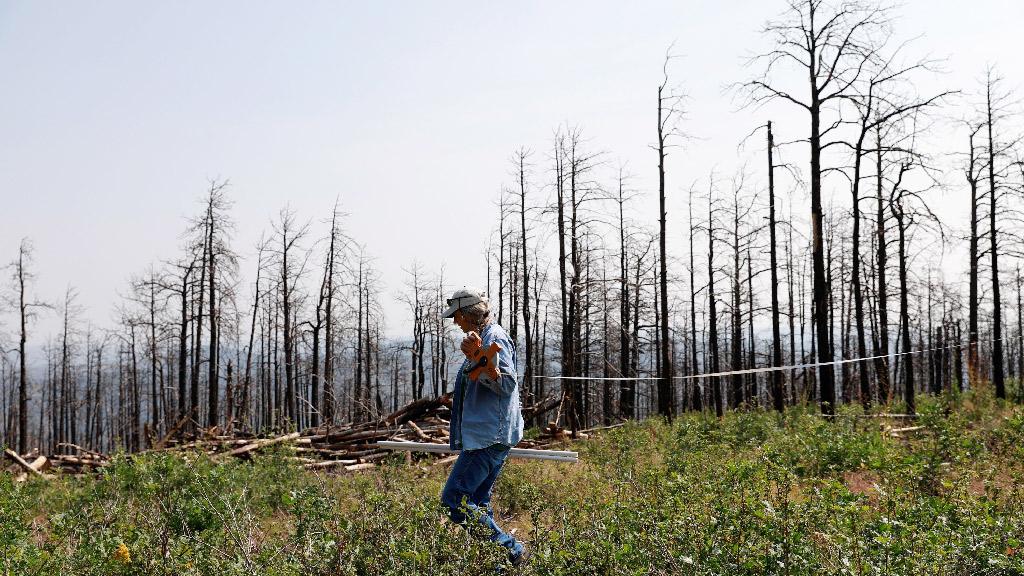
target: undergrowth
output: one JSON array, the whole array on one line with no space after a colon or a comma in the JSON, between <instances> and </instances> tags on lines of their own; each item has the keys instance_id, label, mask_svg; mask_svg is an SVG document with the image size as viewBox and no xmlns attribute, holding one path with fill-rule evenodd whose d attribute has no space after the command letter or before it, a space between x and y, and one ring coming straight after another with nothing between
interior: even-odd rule
<instances>
[{"instance_id":1,"label":"undergrowth","mask_svg":"<svg viewBox=\"0 0 1024 576\"><path fill-rule=\"evenodd\" d=\"M685 414L669 424L659 420L629 423L572 446L580 452L580 464L510 460L498 482L494 498L499 521L532 548L532 561L521 574L871 574L1024 574L1024 495L1020 482L1024 468L1024 410L981 395L921 399L916 421L902 422L866 417L858 407L844 407L834 419L823 418L810 407L790 409L784 415L760 411L731 413L721 420L709 414ZM243 462L214 462L201 454L118 456L110 467L91 477L15 482L0 474L0 570L3 574L222 575L492 574L504 555L492 544L477 541L445 519L438 497L447 470L425 459L410 464L397 455L375 471L346 476L307 473L288 461L286 448ZM913 428L892 436L891 427Z\"/></svg>"}]
</instances>

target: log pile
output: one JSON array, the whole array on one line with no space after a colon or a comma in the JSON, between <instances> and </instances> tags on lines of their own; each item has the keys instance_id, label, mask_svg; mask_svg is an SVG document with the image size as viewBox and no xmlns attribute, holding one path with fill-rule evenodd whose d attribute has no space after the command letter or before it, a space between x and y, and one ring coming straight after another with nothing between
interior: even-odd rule
<instances>
[{"instance_id":1,"label":"log pile","mask_svg":"<svg viewBox=\"0 0 1024 576\"><path fill-rule=\"evenodd\" d=\"M372 468L392 452L375 445L381 440L444 443L449 442L450 394L439 397L413 401L391 414L376 420L355 424L321 426L267 437L259 437L243 432L226 433L216 428L201 430L199 434L186 435L179 432L185 427L177 424L164 438L149 441L153 447L142 453L203 453L216 460L245 459L269 447L285 444L294 446L294 455L288 457L309 470L326 470L352 472ZM5 454L14 463L9 468L17 480L26 480L29 475L44 477L47 470L73 474L89 473L109 465L111 456L69 443L62 443L57 446L59 453L48 456L31 454L26 458L8 449ZM520 442L519 447L535 449L566 438L564 432L552 423L538 440ZM558 400L549 398L524 408L523 415L527 419L540 416L558 406ZM439 463L452 460L444 457Z\"/></svg>"}]
</instances>

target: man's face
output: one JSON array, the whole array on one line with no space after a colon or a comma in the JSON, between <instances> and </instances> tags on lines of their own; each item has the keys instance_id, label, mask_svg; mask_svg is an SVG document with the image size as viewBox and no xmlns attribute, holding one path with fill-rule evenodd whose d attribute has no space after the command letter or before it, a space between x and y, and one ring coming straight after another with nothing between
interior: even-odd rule
<instances>
[{"instance_id":1,"label":"man's face","mask_svg":"<svg viewBox=\"0 0 1024 576\"><path fill-rule=\"evenodd\" d=\"M473 326L463 314L461 310L455 312L453 320L456 325L465 332L467 333L473 330Z\"/></svg>"}]
</instances>

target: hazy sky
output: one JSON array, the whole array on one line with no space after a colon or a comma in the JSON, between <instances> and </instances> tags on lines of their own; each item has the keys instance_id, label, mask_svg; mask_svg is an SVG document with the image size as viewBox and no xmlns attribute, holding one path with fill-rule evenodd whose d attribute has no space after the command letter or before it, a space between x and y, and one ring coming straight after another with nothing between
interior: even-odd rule
<instances>
[{"instance_id":1,"label":"hazy sky","mask_svg":"<svg viewBox=\"0 0 1024 576\"><path fill-rule=\"evenodd\" d=\"M383 279L390 332L405 331L405 312L394 299L414 258L433 271L444 265L449 284L484 284L483 252L494 218L498 190L510 180L509 155L521 145L535 149L535 201L547 196L550 137L560 122L581 126L593 149L607 151L609 182L614 163L628 162L637 189L648 192L656 179L656 157L649 147L655 136L655 94L666 49L674 43L673 79L688 93L686 130L698 139L669 157L670 204L682 219L686 188L714 167L730 172L738 160L737 145L753 128L771 117L783 138L802 133L806 119L792 111L737 111L724 87L748 76L742 57L764 47L757 28L783 8L782 1L596 2L61 2L0 0L0 261L11 261L23 236L35 242L39 296L57 302L68 284L77 287L88 318L106 325L130 275L179 253L180 236L211 178L230 178L236 228L233 245L241 255L245 295L253 272L255 242L283 206L289 206L319 234L336 196L350 216L346 227L375 258ZM1011 87L1019 87L1024 3L1017 0L908 0L899 11L899 37L916 37L914 53L947 57L947 74L933 81L938 88L975 90L987 62L999 65ZM670 215L671 250L682 253L683 227ZM649 200L637 205L637 219L653 222L657 213Z\"/></svg>"}]
</instances>

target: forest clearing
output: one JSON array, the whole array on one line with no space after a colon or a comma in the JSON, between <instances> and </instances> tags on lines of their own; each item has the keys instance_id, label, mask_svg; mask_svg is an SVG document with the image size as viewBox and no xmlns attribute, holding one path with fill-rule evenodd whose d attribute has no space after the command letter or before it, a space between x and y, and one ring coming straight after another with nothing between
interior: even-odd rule
<instances>
[{"instance_id":1,"label":"forest clearing","mask_svg":"<svg viewBox=\"0 0 1024 576\"><path fill-rule=\"evenodd\" d=\"M1024 569L1024 410L993 401L989 393L923 401L912 427L904 419L866 418L858 407L844 408L832 422L808 408L793 408L781 416L767 411L729 413L722 421L709 414L685 414L669 425L655 420L624 425L570 445L582 456L579 464L519 460L508 463L496 486L497 508L509 527L533 547L532 562L519 574L908 574L1020 574ZM201 453L121 455L98 474L14 483L0 475L0 559L5 574L130 575L490 574L502 559L497 546L477 541L447 522L437 499L446 470L435 458L390 457L374 470L342 474L303 471L286 445L248 460L217 463Z\"/></svg>"},{"instance_id":2,"label":"forest clearing","mask_svg":"<svg viewBox=\"0 0 1024 576\"><path fill-rule=\"evenodd\" d=\"M94 9L15 0L0 8L0 66L18 89L0 92L0 181L6 192L0 218L0 573L7 574L831 574L843 575L1024 574L1024 92L1020 88L1018 24L1024 21L1024 3L833 0L620 3L609 0L460 5L327 3L305 10L234 0L184 7L109 0Z\"/></svg>"}]
</instances>

